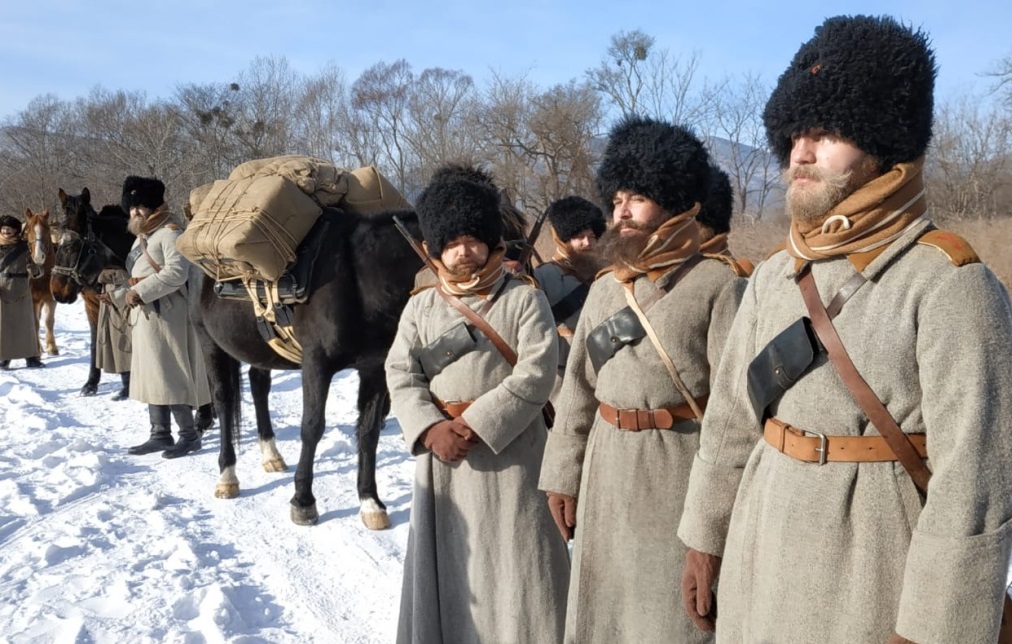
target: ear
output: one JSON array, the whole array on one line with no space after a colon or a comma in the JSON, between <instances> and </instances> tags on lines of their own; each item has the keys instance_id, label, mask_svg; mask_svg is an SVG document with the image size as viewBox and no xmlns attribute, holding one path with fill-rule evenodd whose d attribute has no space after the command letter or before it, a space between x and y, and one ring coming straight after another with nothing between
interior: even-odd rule
<instances>
[{"instance_id":1,"label":"ear","mask_svg":"<svg viewBox=\"0 0 1012 644\"><path fill-rule=\"evenodd\" d=\"M27 208L26 207L24 215L25 213L26 222L29 218L33 217L33 214L29 208Z\"/></svg>"},{"instance_id":2,"label":"ear","mask_svg":"<svg viewBox=\"0 0 1012 644\"><path fill-rule=\"evenodd\" d=\"M90 204L90 191L86 186L82 191L81 196L83 203Z\"/></svg>"},{"instance_id":3,"label":"ear","mask_svg":"<svg viewBox=\"0 0 1012 644\"><path fill-rule=\"evenodd\" d=\"M44 223L48 223L49 218L50 214L47 208L40 213L39 212L38 216Z\"/></svg>"},{"instance_id":4,"label":"ear","mask_svg":"<svg viewBox=\"0 0 1012 644\"><path fill-rule=\"evenodd\" d=\"M64 190L60 187L58 194L61 204L61 206L65 206L68 197Z\"/></svg>"}]
</instances>

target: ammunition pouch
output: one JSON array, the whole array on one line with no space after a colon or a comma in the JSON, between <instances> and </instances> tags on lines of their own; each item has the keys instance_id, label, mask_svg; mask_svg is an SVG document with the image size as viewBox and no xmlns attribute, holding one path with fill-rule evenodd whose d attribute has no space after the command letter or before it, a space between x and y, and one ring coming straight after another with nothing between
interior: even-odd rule
<instances>
[{"instance_id":1,"label":"ammunition pouch","mask_svg":"<svg viewBox=\"0 0 1012 644\"><path fill-rule=\"evenodd\" d=\"M631 308L627 306L621 309L598 325L588 336L586 343L588 355L596 372L623 347L639 340L646 336L646 331Z\"/></svg>"},{"instance_id":2,"label":"ammunition pouch","mask_svg":"<svg viewBox=\"0 0 1012 644\"><path fill-rule=\"evenodd\" d=\"M476 346L476 341L469 326L462 322L455 325L420 350L416 356L429 381L464 355L474 350Z\"/></svg>"},{"instance_id":3,"label":"ammunition pouch","mask_svg":"<svg viewBox=\"0 0 1012 644\"><path fill-rule=\"evenodd\" d=\"M803 316L780 333L753 359L748 368L747 387L749 398L757 418L761 422L770 415L767 410L770 405L781 398L813 364L817 356L823 349L814 332L810 319Z\"/></svg>"}]
</instances>

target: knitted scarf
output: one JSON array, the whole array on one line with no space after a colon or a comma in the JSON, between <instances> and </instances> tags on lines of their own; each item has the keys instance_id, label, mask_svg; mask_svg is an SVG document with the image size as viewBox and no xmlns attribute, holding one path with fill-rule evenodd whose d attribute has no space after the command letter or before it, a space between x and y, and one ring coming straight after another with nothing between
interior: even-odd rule
<instances>
[{"instance_id":1,"label":"knitted scarf","mask_svg":"<svg viewBox=\"0 0 1012 644\"><path fill-rule=\"evenodd\" d=\"M613 267L615 279L620 282L628 282L645 273L654 282L673 268L685 262L695 255L700 249L700 234L695 218L699 211L701 205L697 202L692 208L665 221L649 238L647 243L634 262L617 264Z\"/></svg>"},{"instance_id":2,"label":"knitted scarf","mask_svg":"<svg viewBox=\"0 0 1012 644\"><path fill-rule=\"evenodd\" d=\"M804 222L792 221L786 247L789 254L799 260L819 260L871 251L887 245L899 237L909 228L920 222L926 210L926 204L922 173L924 161L922 157L912 162L897 164L884 174L868 182L831 209L821 222Z\"/></svg>"},{"instance_id":3,"label":"knitted scarf","mask_svg":"<svg viewBox=\"0 0 1012 644\"><path fill-rule=\"evenodd\" d=\"M458 296L465 295L472 295L485 296L504 274L503 258L506 251L506 245L501 241L491 252L485 265L476 272L465 278L455 277L438 258L433 258L433 263L437 268L439 283L445 292Z\"/></svg>"}]
</instances>

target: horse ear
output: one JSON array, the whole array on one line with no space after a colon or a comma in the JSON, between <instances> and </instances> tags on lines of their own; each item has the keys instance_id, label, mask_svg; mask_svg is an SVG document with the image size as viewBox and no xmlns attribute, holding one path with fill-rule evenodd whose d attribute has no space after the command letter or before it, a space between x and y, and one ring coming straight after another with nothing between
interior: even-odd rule
<instances>
[{"instance_id":1,"label":"horse ear","mask_svg":"<svg viewBox=\"0 0 1012 644\"><path fill-rule=\"evenodd\" d=\"M83 203L90 204L90 191L86 186L82 191L81 196Z\"/></svg>"},{"instance_id":2,"label":"horse ear","mask_svg":"<svg viewBox=\"0 0 1012 644\"><path fill-rule=\"evenodd\" d=\"M45 209L39 213L38 216L43 222L48 223L48 221L50 214L48 210L49 209Z\"/></svg>"},{"instance_id":3,"label":"horse ear","mask_svg":"<svg viewBox=\"0 0 1012 644\"><path fill-rule=\"evenodd\" d=\"M64 190L60 187L58 194L61 204L65 206L68 197Z\"/></svg>"},{"instance_id":4,"label":"horse ear","mask_svg":"<svg viewBox=\"0 0 1012 644\"><path fill-rule=\"evenodd\" d=\"M25 211L25 215L26 221L33 216L33 214L30 209L26 207Z\"/></svg>"}]
</instances>

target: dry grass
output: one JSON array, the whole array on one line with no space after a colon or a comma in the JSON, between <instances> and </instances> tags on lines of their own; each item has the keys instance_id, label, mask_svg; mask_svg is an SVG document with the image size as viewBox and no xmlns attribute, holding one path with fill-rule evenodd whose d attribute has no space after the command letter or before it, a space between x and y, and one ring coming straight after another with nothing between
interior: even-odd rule
<instances>
[{"instance_id":1,"label":"dry grass","mask_svg":"<svg viewBox=\"0 0 1012 644\"><path fill-rule=\"evenodd\" d=\"M1007 287L1012 288L1012 216L996 219L982 220L942 221L937 226L950 230L964 237L988 266L995 272ZM736 221L730 237L731 250L737 256L757 262L765 258L771 250L784 241L788 228L787 221L750 223L743 221Z\"/></svg>"}]
</instances>

